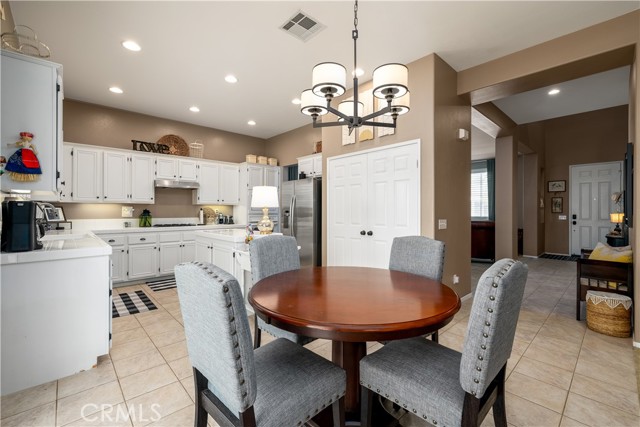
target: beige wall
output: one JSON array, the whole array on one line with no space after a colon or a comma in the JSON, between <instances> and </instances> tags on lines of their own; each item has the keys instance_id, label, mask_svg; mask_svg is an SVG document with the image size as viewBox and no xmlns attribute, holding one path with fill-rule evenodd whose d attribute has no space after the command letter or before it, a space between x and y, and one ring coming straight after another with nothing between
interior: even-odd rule
<instances>
[{"instance_id":1,"label":"beige wall","mask_svg":"<svg viewBox=\"0 0 640 427\"><path fill-rule=\"evenodd\" d=\"M421 175L420 179L421 199L421 235L444 240L446 247L444 282L454 288L461 296L470 293L470 199L466 196L470 193L470 143L455 141L455 130L459 128L470 130L470 105L456 95L456 73L436 55L430 55L409 64L409 85L411 92L411 111L399 118L395 134L345 146L341 145L341 127L322 128L324 171L326 176L326 158L411 140L421 139ZM323 188L323 263L326 263L326 184ZM436 232L435 218L448 219L449 229ZM452 274L460 276L460 284L452 285ZM367 82L361 86L360 93L371 87L371 83ZM453 198L450 194L461 194L465 197ZM465 168L469 173L462 173L456 168ZM439 177L442 181L438 187L434 184ZM350 91L344 96L352 96Z\"/></svg>"},{"instance_id":2,"label":"beige wall","mask_svg":"<svg viewBox=\"0 0 640 427\"><path fill-rule=\"evenodd\" d=\"M314 153L315 143L322 140L322 132L320 128L313 128L312 124L304 126L268 139L266 145L266 151L265 155L269 157L276 157L279 161L279 165L284 166L297 163L297 158Z\"/></svg>"},{"instance_id":3,"label":"beige wall","mask_svg":"<svg viewBox=\"0 0 640 427\"><path fill-rule=\"evenodd\" d=\"M0 5L2 6L4 14L4 20L0 20L0 33L10 32L13 31L15 25L9 1L4 0L0 1Z\"/></svg>"},{"instance_id":4,"label":"beige wall","mask_svg":"<svg viewBox=\"0 0 640 427\"><path fill-rule=\"evenodd\" d=\"M195 125L67 99L63 106L63 128L65 141L113 148L132 149L131 139L154 142L164 135L173 134L180 136L188 143L200 139L204 145L204 158L233 162L244 162L246 154L265 155L265 140ZM149 209L155 218L197 217L201 206L192 204L192 191L177 189L156 189L156 203L152 205L133 205L138 216L145 208ZM86 204L62 203L68 219L112 219L121 218L121 204ZM216 206L225 215L232 214L232 208L223 206Z\"/></svg>"}]
</instances>

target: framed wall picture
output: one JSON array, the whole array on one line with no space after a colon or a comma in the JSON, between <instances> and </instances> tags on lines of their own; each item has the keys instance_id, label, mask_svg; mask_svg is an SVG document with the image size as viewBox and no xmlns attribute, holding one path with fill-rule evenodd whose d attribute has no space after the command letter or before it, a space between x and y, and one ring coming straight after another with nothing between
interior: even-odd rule
<instances>
[{"instance_id":1,"label":"framed wall picture","mask_svg":"<svg viewBox=\"0 0 640 427\"><path fill-rule=\"evenodd\" d=\"M552 213L562 213L563 211L563 198L561 197L552 197L551 210Z\"/></svg>"},{"instance_id":2,"label":"framed wall picture","mask_svg":"<svg viewBox=\"0 0 640 427\"><path fill-rule=\"evenodd\" d=\"M565 192L566 190L566 181L564 180L559 180L557 181L548 181L548 192Z\"/></svg>"}]
</instances>

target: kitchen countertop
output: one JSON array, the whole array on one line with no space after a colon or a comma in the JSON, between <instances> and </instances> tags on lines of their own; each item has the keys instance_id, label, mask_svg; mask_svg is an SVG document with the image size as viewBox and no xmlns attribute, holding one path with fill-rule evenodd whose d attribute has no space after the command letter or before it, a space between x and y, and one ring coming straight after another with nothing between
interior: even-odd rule
<instances>
[{"instance_id":1,"label":"kitchen countertop","mask_svg":"<svg viewBox=\"0 0 640 427\"><path fill-rule=\"evenodd\" d=\"M9 265L77 258L84 258L96 256L106 256L111 255L112 251L111 247L92 232L73 233L71 230L60 233L49 232L49 234L43 238L43 249L25 252L3 253L0 254L0 265Z\"/></svg>"},{"instance_id":2,"label":"kitchen countertop","mask_svg":"<svg viewBox=\"0 0 640 427\"><path fill-rule=\"evenodd\" d=\"M198 237L203 237L222 240L230 242L239 243L244 243L246 236L246 232L244 228L238 229L239 228L234 229L202 230L197 230L194 234Z\"/></svg>"},{"instance_id":3,"label":"kitchen countertop","mask_svg":"<svg viewBox=\"0 0 640 427\"><path fill-rule=\"evenodd\" d=\"M135 227L111 229L107 229L93 230L93 233L98 235L107 234L114 234L145 233L165 232L172 231L207 231L220 230L239 229L244 232L245 225L237 224L215 224L210 225L182 226L160 227Z\"/></svg>"}]
</instances>

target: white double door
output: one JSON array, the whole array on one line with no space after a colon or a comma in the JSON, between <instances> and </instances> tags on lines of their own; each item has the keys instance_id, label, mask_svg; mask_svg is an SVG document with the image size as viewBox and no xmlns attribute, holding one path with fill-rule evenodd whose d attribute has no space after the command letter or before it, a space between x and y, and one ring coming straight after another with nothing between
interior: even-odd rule
<instances>
[{"instance_id":1,"label":"white double door","mask_svg":"<svg viewBox=\"0 0 640 427\"><path fill-rule=\"evenodd\" d=\"M420 167L419 163L420 147L418 140L405 143L397 144L379 149L368 150L352 155L329 158L327 162L328 177L327 204L327 265L364 266L382 268L387 268L391 246L394 236L420 235L420 196L419 189Z\"/></svg>"},{"instance_id":2,"label":"white double door","mask_svg":"<svg viewBox=\"0 0 640 427\"><path fill-rule=\"evenodd\" d=\"M611 197L614 192L621 192L622 162L609 162L596 164L574 165L570 167L571 177L571 254L579 254L582 248L593 249L597 243L606 241L605 235L615 226L610 223L609 213L616 211L619 207L614 204Z\"/></svg>"}]
</instances>

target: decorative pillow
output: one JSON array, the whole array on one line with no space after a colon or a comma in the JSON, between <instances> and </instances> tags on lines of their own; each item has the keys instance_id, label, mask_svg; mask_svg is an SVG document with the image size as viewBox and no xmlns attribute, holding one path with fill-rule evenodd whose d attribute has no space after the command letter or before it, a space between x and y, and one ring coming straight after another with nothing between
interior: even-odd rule
<instances>
[{"instance_id":1,"label":"decorative pillow","mask_svg":"<svg viewBox=\"0 0 640 427\"><path fill-rule=\"evenodd\" d=\"M607 244L600 242L599 241L589 257L589 259L601 260L618 262L627 263L632 263L633 259L631 246L617 247L612 247Z\"/></svg>"}]
</instances>

